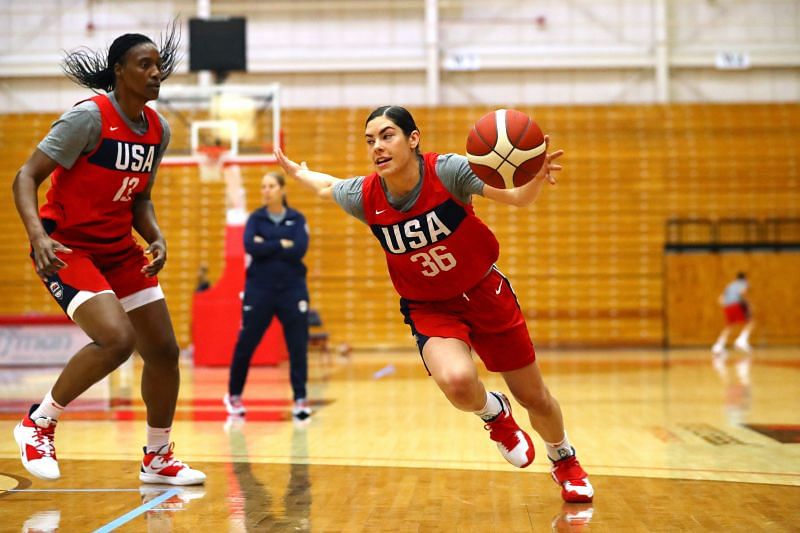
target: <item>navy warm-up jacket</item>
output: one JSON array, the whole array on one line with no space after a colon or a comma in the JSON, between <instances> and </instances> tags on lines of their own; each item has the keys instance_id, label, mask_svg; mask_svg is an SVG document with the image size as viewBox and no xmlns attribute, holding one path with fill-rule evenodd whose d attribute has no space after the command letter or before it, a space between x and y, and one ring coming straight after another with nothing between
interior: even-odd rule
<instances>
[{"instance_id":1,"label":"navy warm-up jacket","mask_svg":"<svg viewBox=\"0 0 800 533\"><path fill-rule=\"evenodd\" d=\"M249 214L244 233L244 250L253 258L247 270L246 281L246 289L280 289L306 286L306 269L302 259L308 248L309 238L305 217L297 210L287 207L285 216L278 225L269 218L265 207L261 207ZM281 238L294 241L294 246L285 250L280 243ZM255 235L262 237L264 242L254 242Z\"/></svg>"}]
</instances>

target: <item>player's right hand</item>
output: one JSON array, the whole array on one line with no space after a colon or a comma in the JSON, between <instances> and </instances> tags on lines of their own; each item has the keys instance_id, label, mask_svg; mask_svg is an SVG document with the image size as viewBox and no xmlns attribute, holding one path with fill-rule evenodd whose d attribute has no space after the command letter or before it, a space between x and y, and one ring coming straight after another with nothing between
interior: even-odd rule
<instances>
[{"instance_id":1,"label":"player's right hand","mask_svg":"<svg viewBox=\"0 0 800 533\"><path fill-rule=\"evenodd\" d=\"M49 277L68 265L56 255L58 253L71 254L72 250L53 239L48 236L44 236L41 238L31 241L32 253L37 275L44 281Z\"/></svg>"}]
</instances>

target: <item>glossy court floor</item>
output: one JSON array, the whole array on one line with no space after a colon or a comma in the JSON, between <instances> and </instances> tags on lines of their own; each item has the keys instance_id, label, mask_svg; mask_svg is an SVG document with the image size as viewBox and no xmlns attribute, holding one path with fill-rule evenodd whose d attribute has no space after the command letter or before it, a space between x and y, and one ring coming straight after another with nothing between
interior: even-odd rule
<instances>
[{"instance_id":1,"label":"glossy court floor","mask_svg":"<svg viewBox=\"0 0 800 533\"><path fill-rule=\"evenodd\" d=\"M519 471L504 462L476 417L453 409L426 375L415 352L355 353L347 360L327 361L312 353L310 391L316 413L308 424L297 425L290 418L287 367L253 368L246 391L247 420L228 420L220 400L226 388L227 368L183 368L180 405L174 432L177 456L209 474L205 487L181 488L141 485L136 474L144 436L143 406L138 393L139 362L134 362L91 390L63 416L55 438L63 477L54 483L31 478L20 464L11 430L29 401L42 396L54 379L54 370L2 369L0 436L0 531L323 531L798 531L800 527L800 350L795 348L756 349L750 359L734 353L724 365L713 365L708 351L539 351L539 360L547 382L562 404L571 438L597 492L592 505L565 505L550 477L540 438L534 437L539 456L531 467ZM506 390L499 378L482 372L489 389ZM525 421L521 408L516 409L517 421Z\"/></svg>"}]
</instances>

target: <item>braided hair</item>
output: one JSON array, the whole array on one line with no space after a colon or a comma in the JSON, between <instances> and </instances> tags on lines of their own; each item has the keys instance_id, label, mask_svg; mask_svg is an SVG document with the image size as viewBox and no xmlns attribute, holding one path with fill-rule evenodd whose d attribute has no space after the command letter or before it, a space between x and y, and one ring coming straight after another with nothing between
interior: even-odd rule
<instances>
[{"instance_id":1,"label":"braided hair","mask_svg":"<svg viewBox=\"0 0 800 533\"><path fill-rule=\"evenodd\" d=\"M135 46L145 43L155 44L149 37L136 33L127 33L116 38L106 52L96 51L86 48L81 48L66 54L62 66L65 73L71 80L78 84L94 91L101 90L108 92L112 92L116 86L115 65L123 62L128 51ZM159 53L162 62L161 71L161 81L165 80L172 74L180 59L178 52L180 41L180 27L175 19L167 29L166 33L161 35Z\"/></svg>"}]
</instances>

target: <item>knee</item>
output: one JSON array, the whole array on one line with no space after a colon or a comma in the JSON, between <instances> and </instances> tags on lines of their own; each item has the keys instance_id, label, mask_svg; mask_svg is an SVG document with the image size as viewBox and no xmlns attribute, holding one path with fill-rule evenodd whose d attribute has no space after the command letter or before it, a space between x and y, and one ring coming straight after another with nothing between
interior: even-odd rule
<instances>
[{"instance_id":1,"label":"knee","mask_svg":"<svg viewBox=\"0 0 800 533\"><path fill-rule=\"evenodd\" d=\"M153 353L141 354L144 361L147 366L156 366L165 369L178 367L180 350L175 339L170 339L159 342L156 346L147 349Z\"/></svg>"},{"instance_id":2,"label":"knee","mask_svg":"<svg viewBox=\"0 0 800 533\"><path fill-rule=\"evenodd\" d=\"M514 397L519 404L528 411L539 414L549 413L554 407L555 400L546 387L539 388L541 389L526 391L523 393L515 393Z\"/></svg>"},{"instance_id":3,"label":"knee","mask_svg":"<svg viewBox=\"0 0 800 533\"><path fill-rule=\"evenodd\" d=\"M109 331L101 338L94 341L102 350L105 358L108 362L110 366L117 367L126 361L131 355L135 348L135 334L133 328L128 325L122 325Z\"/></svg>"},{"instance_id":4,"label":"knee","mask_svg":"<svg viewBox=\"0 0 800 533\"><path fill-rule=\"evenodd\" d=\"M475 394L475 388L477 381L477 373L467 370L449 372L438 380L440 387L450 401L457 407L464 408L468 407L474 402Z\"/></svg>"}]
</instances>

